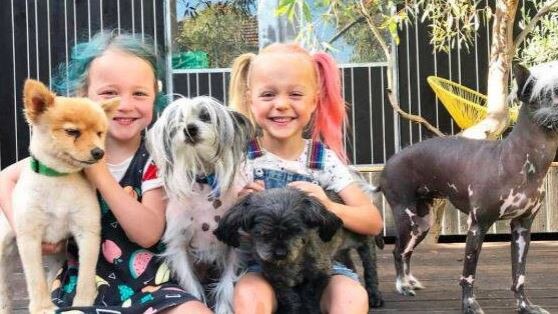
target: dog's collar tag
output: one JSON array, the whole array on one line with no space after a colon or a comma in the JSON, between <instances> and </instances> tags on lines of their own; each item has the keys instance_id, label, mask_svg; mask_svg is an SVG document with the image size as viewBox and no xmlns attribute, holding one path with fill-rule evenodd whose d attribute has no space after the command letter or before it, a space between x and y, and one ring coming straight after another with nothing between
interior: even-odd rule
<instances>
[{"instance_id":1,"label":"dog's collar tag","mask_svg":"<svg viewBox=\"0 0 558 314\"><path fill-rule=\"evenodd\" d=\"M214 197L219 197L219 187L218 183L214 174L210 174L212 175L197 175L196 178L196 182L201 184L205 184L209 185L212 189L212 193Z\"/></svg>"},{"instance_id":2,"label":"dog's collar tag","mask_svg":"<svg viewBox=\"0 0 558 314\"><path fill-rule=\"evenodd\" d=\"M42 163L32 156L31 155L30 166L31 164L31 169L36 173L41 174L46 176L55 177L68 175L68 173L62 173L48 167Z\"/></svg>"}]
</instances>

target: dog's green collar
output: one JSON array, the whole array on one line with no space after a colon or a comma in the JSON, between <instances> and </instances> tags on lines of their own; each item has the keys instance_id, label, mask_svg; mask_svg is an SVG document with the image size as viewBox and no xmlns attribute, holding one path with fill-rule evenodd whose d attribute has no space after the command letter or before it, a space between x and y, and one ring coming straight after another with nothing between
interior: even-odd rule
<instances>
[{"instance_id":1,"label":"dog's green collar","mask_svg":"<svg viewBox=\"0 0 558 314\"><path fill-rule=\"evenodd\" d=\"M31 169L35 172L39 174L46 175L44 176L56 177L68 175L68 173L62 173L48 167L42 163L32 156L31 155L30 161Z\"/></svg>"}]
</instances>

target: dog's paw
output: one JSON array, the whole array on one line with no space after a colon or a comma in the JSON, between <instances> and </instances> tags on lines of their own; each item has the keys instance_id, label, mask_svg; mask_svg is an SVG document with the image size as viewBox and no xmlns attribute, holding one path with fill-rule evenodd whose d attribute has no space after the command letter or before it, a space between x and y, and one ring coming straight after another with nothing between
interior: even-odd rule
<instances>
[{"instance_id":1,"label":"dog's paw","mask_svg":"<svg viewBox=\"0 0 558 314\"><path fill-rule=\"evenodd\" d=\"M399 293L406 296L415 296L416 294L416 292L409 286L404 286L406 287L401 287L400 291L398 288Z\"/></svg>"},{"instance_id":2,"label":"dog's paw","mask_svg":"<svg viewBox=\"0 0 558 314\"><path fill-rule=\"evenodd\" d=\"M28 311L32 314L54 314L57 308L53 305L53 306L44 307L32 310Z\"/></svg>"},{"instance_id":3,"label":"dog's paw","mask_svg":"<svg viewBox=\"0 0 558 314\"><path fill-rule=\"evenodd\" d=\"M413 290L417 289L411 284L409 279L407 278L404 280L400 278L397 278L396 283L396 288L399 293L406 296L415 296L416 294L417 293ZM415 279L414 282L419 284L422 289L422 286L419 281Z\"/></svg>"},{"instance_id":4,"label":"dog's paw","mask_svg":"<svg viewBox=\"0 0 558 314\"><path fill-rule=\"evenodd\" d=\"M525 314L550 314L549 312L539 306L530 304L532 305L525 305L519 306L518 311L518 313Z\"/></svg>"},{"instance_id":5,"label":"dog's paw","mask_svg":"<svg viewBox=\"0 0 558 314\"><path fill-rule=\"evenodd\" d=\"M478 303L475 298L471 297L472 298L466 298L463 302L463 313L466 314L484 314L484 312Z\"/></svg>"},{"instance_id":6,"label":"dog's paw","mask_svg":"<svg viewBox=\"0 0 558 314\"><path fill-rule=\"evenodd\" d=\"M73 303L72 305L75 307L85 307L93 305L94 301L94 297L93 299L89 298L76 298L78 297L74 298Z\"/></svg>"},{"instance_id":7,"label":"dog's paw","mask_svg":"<svg viewBox=\"0 0 558 314\"><path fill-rule=\"evenodd\" d=\"M420 290L424 289L424 287L421 282L414 277L415 276L409 275L408 280L409 285L410 285L413 290Z\"/></svg>"},{"instance_id":8,"label":"dog's paw","mask_svg":"<svg viewBox=\"0 0 558 314\"><path fill-rule=\"evenodd\" d=\"M382 294L379 292L374 292L370 294L369 303L369 307L373 308L377 308L385 306L384 305L384 300Z\"/></svg>"},{"instance_id":9,"label":"dog's paw","mask_svg":"<svg viewBox=\"0 0 558 314\"><path fill-rule=\"evenodd\" d=\"M12 310L10 306L4 306L0 305L0 314L11 314L12 312Z\"/></svg>"}]
</instances>

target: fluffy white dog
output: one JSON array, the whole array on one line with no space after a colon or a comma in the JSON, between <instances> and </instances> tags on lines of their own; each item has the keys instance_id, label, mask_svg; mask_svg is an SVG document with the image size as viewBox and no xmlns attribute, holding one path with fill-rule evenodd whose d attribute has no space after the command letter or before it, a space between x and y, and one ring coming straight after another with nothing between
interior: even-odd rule
<instances>
[{"instance_id":1,"label":"fluffy white dog","mask_svg":"<svg viewBox=\"0 0 558 314\"><path fill-rule=\"evenodd\" d=\"M78 244L80 262L76 295L73 302L73 306L85 306L92 305L96 296L95 271L100 245L100 210L94 187L86 179L81 170L95 163L103 157L105 137L108 127L107 115L111 116L117 109L119 100L115 99L101 104L96 103L86 98L58 97L39 81L27 80L24 87L25 117L33 129L29 148L31 155L26 161L13 192L13 205L15 230L12 230L5 216L0 213L0 314L11 313L11 308L7 278L13 265L16 251L16 240L24 271L30 300L29 309L31 313L52 313L56 306L51 302L49 285L64 259L64 253L44 257L49 269L48 282L45 277L42 260L41 242L57 243L72 235Z\"/></svg>"},{"instance_id":2,"label":"fluffy white dog","mask_svg":"<svg viewBox=\"0 0 558 314\"><path fill-rule=\"evenodd\" d=\"M216 268L221 274L219 280L210 288L209 292L215 303L215 313L232 313L232 300L238 262L234 250L218 240L213 233L221 217L237 200L237 195L246 183L245 177L240 170L243 164L247 144L254 132L249 120L241 114L230 110L210 97L197 97L192 99L182 98L174 101L168 106L148 133L147 146L159 170L159 176L163 179L169 200L166 212L167 227L163 239L167 249L164 255L171 270L183 288L196 297L205 300L204 289L194 270L208 266Z\"/></svg>"}]
</instances>

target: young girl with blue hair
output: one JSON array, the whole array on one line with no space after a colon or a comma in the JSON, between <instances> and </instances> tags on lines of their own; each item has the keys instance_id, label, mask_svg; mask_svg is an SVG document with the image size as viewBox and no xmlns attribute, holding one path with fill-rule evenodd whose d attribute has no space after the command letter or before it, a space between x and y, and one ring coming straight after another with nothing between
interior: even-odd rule
<instances>
[{"instance_id":1,"label":"young girl with blue hair","mask_svg":"<svg viewBox=\"0 0 558 314\"><path fill-rule=\"evenodd\" d=\"M68 260L53 283L52 300L61 313L75 309L83 313L212 313L207 307L187 293L169 278L168 267L156 256L164 249L159 243L165 227L165 196L161 180L157 176L157 170L144 146L143 132L152 121L155 103L162 101L162 95L158 90L158 80L162 75L156 52L151 42L138 36L111 31L99 33L88 42L74 46L69 66L61 69L60 79L53 82L54 89L60 94L67 94L71 96L85 96L98 101L120 96L120 104L117 112L110 122L104 159L85 170L85 175L97 189L102 212L101 249L97 266L97 295L94 307L70 308L75 292L75 286L79 265L76 245L70 241L67 246ZM0 205L11 223L12 221L11 195L21 170L27 163L18 162L4 169L0 176ZM43 244L44 255L60 249L62 244Z\"/></svg>"}]
</instances>

